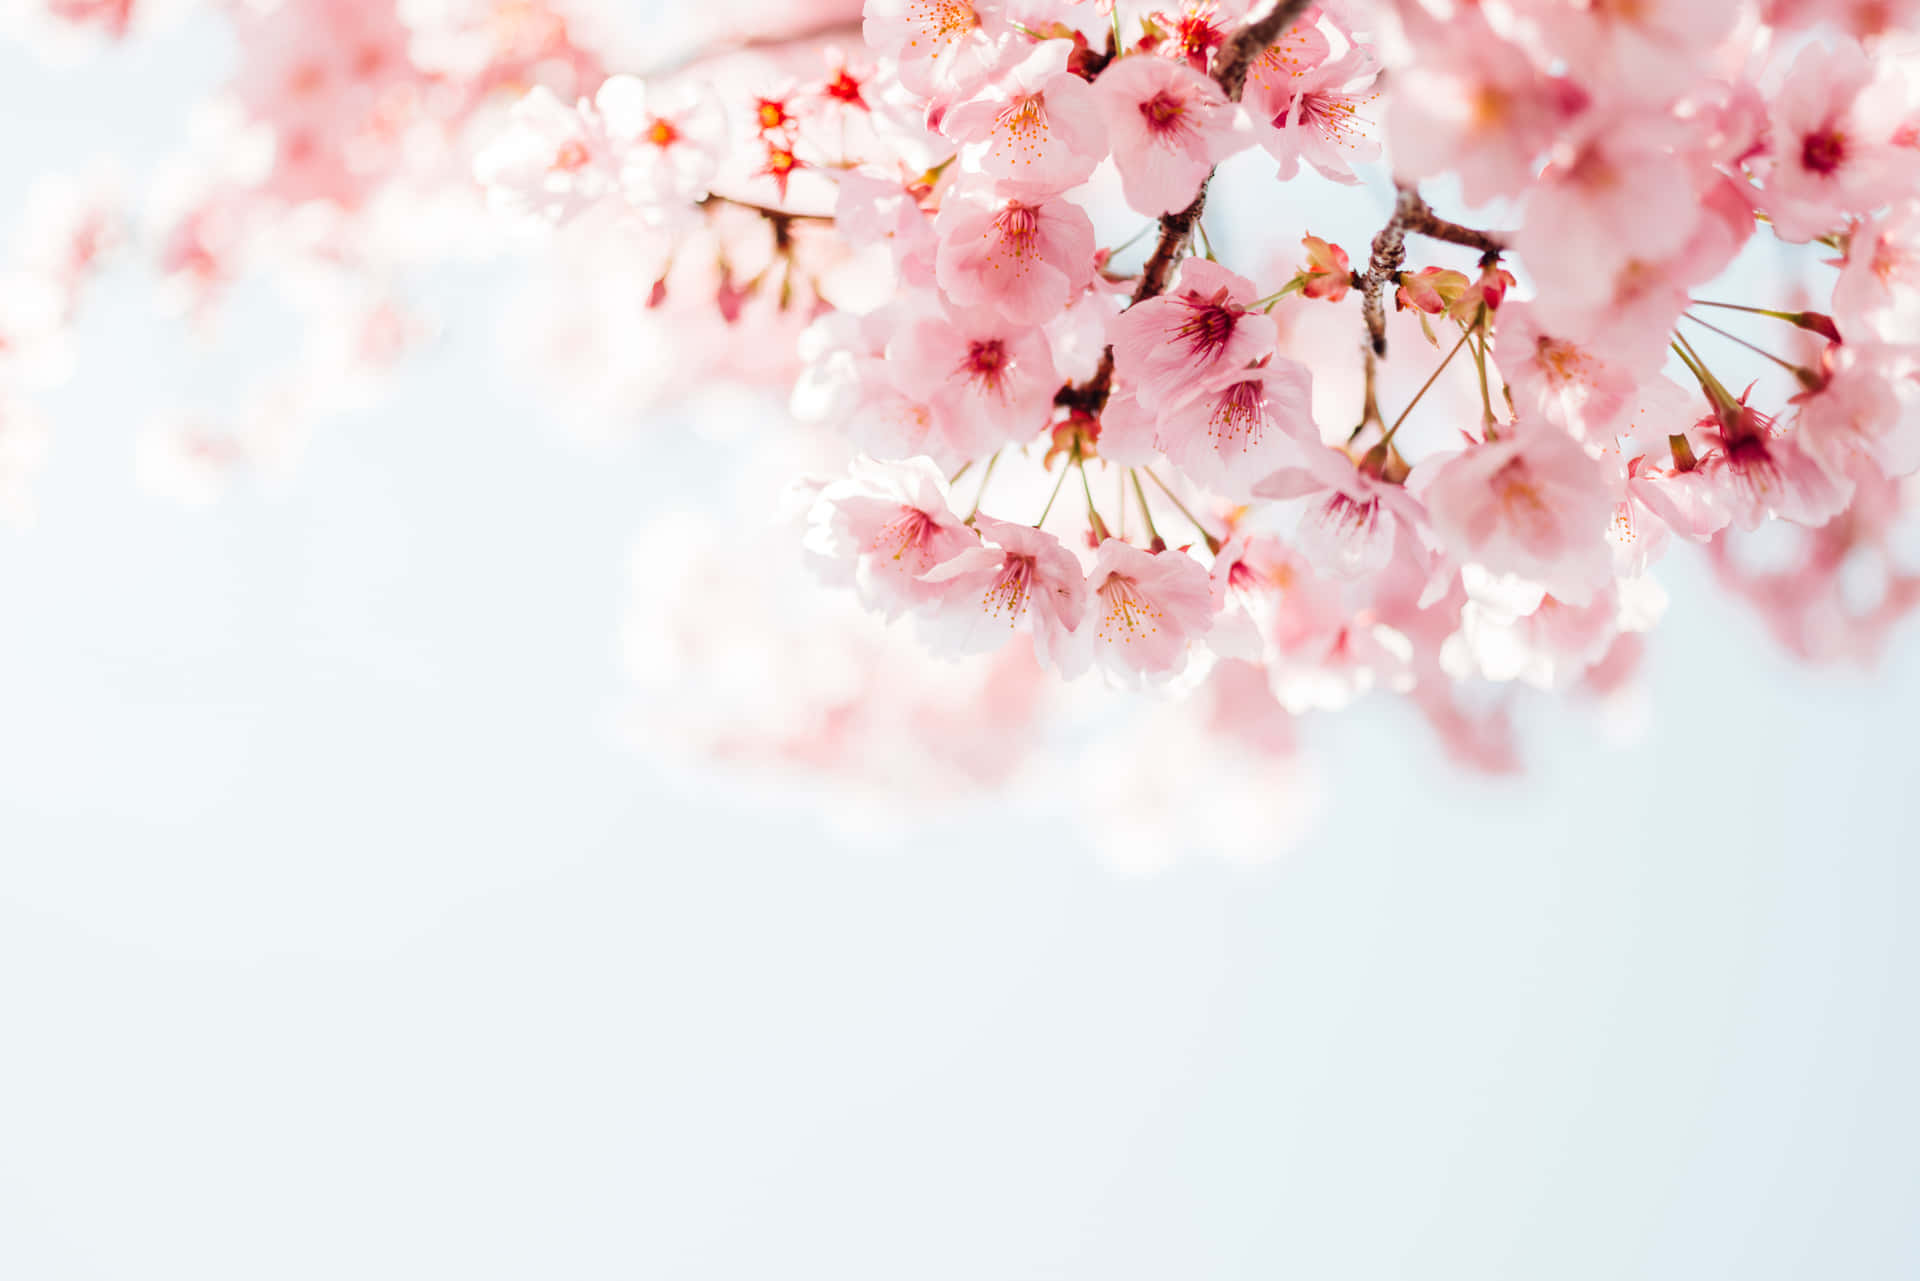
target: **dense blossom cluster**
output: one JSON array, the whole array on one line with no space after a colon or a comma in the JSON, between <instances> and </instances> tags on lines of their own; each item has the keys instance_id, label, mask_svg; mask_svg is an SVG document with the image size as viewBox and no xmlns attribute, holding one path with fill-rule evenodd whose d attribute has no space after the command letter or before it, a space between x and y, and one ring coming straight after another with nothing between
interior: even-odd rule
<instances>
[{"instance_id":1,"label":"dense blossom cluster","mask_svg":"<svg viewBox=\"0 0 1920 1281\"><path fill-rule=\"evenodd\" d=\"M199 302L219 292L251 245L298 225L304 254L334 266L390 266L401 226L454 226L459 195L481 190L498 226L538 243L554 275L519 331L574 399L622 412L719 378L785 388L811 474L788 490L794 522L726 544L728 521L660 535L651 556L689 570L636 621L640 670L692 664L711 688L749 688L711 668L791 672L700 736L716 754L888 776L913 759L998 785L1043 729L1042 700L1110 685L1156 690L1162 737L1211 745L1214 778L1253 763L1286 792L1295 717L1384 690L1407 696L1464 762L1499 771L1516 765L1506 694L1516 685L1608 695L1624 687L1667 600L1652 570L1676 545L1705 543L1717 575L1806 658L1869 658L1920 597L1920 567L1903 556L1920 447L1920 2L1900 0L890 0L769 7L760 39L729 9L669 59L615 9L517 0L287 0L236 10L242 50L232 130L264 130L272 145L243 173L204 164L166 207L163 266ZM835 619L796 648L772 621L728 626L724 602L756 597L752 547L785 538L874 620ZM42 18L124 31L132 6L47 3ZM392 302L375 296L355 343L394 347Z\"/></svg>"},{"instance_id":2,"label":"dense blossom cluster","mask_svg":"<svg viewBox=\"0 0 1920 1281\"><path fill-rule=\"evenodd\" d=\"M1914 578L1884 553L1903 478L1920 464L1915 302L1920 122L1903 12L1884 4L1505 3L1269 5L1193 0L1163 9L957 0L869 0L860 49L752 83L702 67L645 85L618 75L576 106L536 90L479 169L499 207L557 223L611 201L648 229L672 229L714 205L759 212L779 236L831 219L836 241L824 260L790 246L781 285L787 310L811 314L795 408L861 450L844 476L814 488L805 537L822 571L884 617L914 616L927 646L950 654L1017 646L1067 680L1094 669L1118 684L1258 688L1288 712L1337 707L1376 687L1410 693L1473 760L1506 762L1495 717L1461 707L1460 682L1616 683L1665 602L1649 571L1677 540L1713 543L1778 519L1806 530L1807 554L1784 569L1744 572L1730 552L1715 558L1793 644L1811 654L1867 651L1914 600ZM1351 249L1310 234L1295 265L1264 272L1218 260L1200 222L1210 177L1229 156L1259 149L1277 183L1244 198L1278 203L1315 180L1394 183L1393 212ZM1709 287L1759 237L1832 260L1831 294L1813 307L1715 297ZM1471 370L1477 404L1387 403L1388 307L1419 320L1432 347L1395 342L1394 363ZM1095 227L1117 205L1151 220L1151 256L1129 270ZM1436 215L1421 183L1508 215L1512 226L1474 230ZM1354 354L1343 360L1294 340L1305 327L1344 329ZM1746 387L1728 381L1757 345L1784 374ZM1773 323L1753 344L1722 327L1744 309ZM1882 577L1863 605L1841 572L1864 561Z\"/></svg>"}]
</instances>

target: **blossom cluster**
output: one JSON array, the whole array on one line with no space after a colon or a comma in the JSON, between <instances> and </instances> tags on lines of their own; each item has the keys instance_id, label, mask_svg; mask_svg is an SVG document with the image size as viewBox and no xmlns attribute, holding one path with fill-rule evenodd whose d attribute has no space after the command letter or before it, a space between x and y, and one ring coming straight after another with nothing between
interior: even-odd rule
<instances>
[{"instance_id":1,"label":"blossom cluster","mask_svg":"<svg viewBox=\"0 0 1920 1281\"><path fill-rule=\"evenodd\" d=\"M804 540L821 572L943 654L1020 647L1057 676L1174 690L1229 680L1298 715L1381 689L1408 693L1469 761L1510 762L1502 716L1461 701L1465 685L1618 686L1667 600L1650 572L1674 544L1707 543L1728 580L1808 656L1869 653L1915 600L1916 580L1895 552L1903 479L1920 466L1920 127L1910 7L1877 3L1325 3L1187 0L1158 7L1002 0L868 0L858 47L814 50L814 65L700 66L650 82L616 75L576 105L536 90L478 168L498 208L555 224L613 207L630 234L665 237L721 207L772 225L784 308L808 317L793 408L858 450L843 475L810 484ZM1216 168L1241 153L1267 156L1264 171L1235 162L1233 196L1277 207L1324 183L1390 190L1391 212L1345 242L1309 233L1291 263L1223 261L1201 221ZM1715 297L1759 240L1828 273L1819 298ZM1737 555L1735 535L1776 521L1802 531L1804 555L1756 569ZM1429 188L1502 221L1472 228L1434 212ZM1097 228L1147 219L1143 264ZM831 227L827 251L793 245L796 228ZM1421 386L1392 404L1387 389L1411 366Z\"/></svg>"},{"instance_id":2,"label":"blossom cluster","mask_svg":"<svg viewBox=\"0 0 1920 1281\"><path fill-rule=\"evenodd\" d=\"M724 524L656 523L645 540L682 589L650 597L630 633L650 709L713 755L917 786L911 761L998 788L1063 708L1109 686L1151 692L1157 735L1214 778L1241 767L1291 793L1296 718L1382 692L1402 694L1465 764L1514 769L1511 696L1522 687L1618 697L1668 603L1654 569L1687 543L1801 657L1871 659L1920 597L1911 548L1920 411L1920 2L1907 0L846 0L714 4L669 25L603 0L286 0L214 7L236 31L240 68L186 152L161 171L137 234L182 313L202 323L251 271L278 270L311 326L306 355L264 394L265 435L171 428L176 492L282 445L289 420L332 407L426 331L392 283L405 268L519 243L546 277L506 327L568 411L612 419L721 383L771 389L787 402L749 449L795 462L779 525L727 541ZM764 594L744 562L783 539L838 600L804 644L769 619L728 627L725 602ZM36 32L139 33L151 0L21 0ZM90 264L114 220L77 203L55 238ZM759 691L727 717L676 705L693 688ZM0 444L21 351L0 309ZM68 316L76 289L48 267L52 316Z\"/></svg>"}]
</instances>

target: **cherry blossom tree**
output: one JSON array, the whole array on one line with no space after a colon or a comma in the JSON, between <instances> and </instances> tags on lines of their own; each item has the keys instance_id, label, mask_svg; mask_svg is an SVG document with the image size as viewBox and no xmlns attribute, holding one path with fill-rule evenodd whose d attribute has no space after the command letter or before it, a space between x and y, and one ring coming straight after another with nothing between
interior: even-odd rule
<instances>
[{"instance_id":1,"label":"cherry blossom tree","mask_svg":"<svg viewBox=\"0 0 1920 1281\"><path fill-rule=\"evenodd\" d=\"M662 516L640 534L630 645L644 731L748 768L805 769L909 808L964 791L1042 796L1176 826L1218 786L1267 798L1249 842L1296 829L1306 804L1297 720L1397 694L1470 769L1516 769L1512 705L1527 689L1617 699L1668 602L1655 571L1691 543L1786 647L1809 660L1871 659L1920 599L1913 540L1920 407L1920 3L1899 0L889 0L739 1L656 17L608 0L288 0L216 5L238 40L237 71L153 190L135 199L84 177L50 178L26 220L0 302L0 501L25 504L33 463L58 440L31 406L33 387L72 368L71 323L100 263L139 253L193 325L249 276L303 279L304 352L237 424L166 418L148 444L155 475L188 497L274 455L432 330L391 283L406 266L515 250L541 280L512 321L558 403L636 420L669 398L724 382L764 395L736 506ZM129 38L173 17L152 0L14 0L13 27L50 49Z\"/></svg>"}]
</instances>

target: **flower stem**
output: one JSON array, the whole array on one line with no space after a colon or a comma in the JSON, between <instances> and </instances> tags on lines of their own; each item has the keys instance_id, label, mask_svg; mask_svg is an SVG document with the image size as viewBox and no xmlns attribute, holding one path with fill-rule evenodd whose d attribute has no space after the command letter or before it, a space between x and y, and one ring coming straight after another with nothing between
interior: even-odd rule
<instances>
[{"instance_id":1,"label":"flower stem","mask_svg":"<svg viewBox=\"0 0 1920 1281\"><path fill-rule=\"evenodd\" d=\"M1076 464L1082 480L1086 501L1089 521L1094 537L1099 541L1104 541L1111 535L1097 508L1091 490L1091 486L1085 471L1084 460Z\"/></svg>"},{"instance_id":2,"label":"flower stem","mask_svg":"<svg viewBox=\"0 0 1920 1281\"><path fill-rule=\"evenodd\" d=\"M1164 549L1166 544L1155 526L1143 487L1140 482L1137 471L1129 467L1128 472L1147 530L1150 542L1150 550L1157 552Z\"/></svg>"},{"instance_id":3,"label":"flower stem","mask_svg":"<svg viewBox=\"0 0 1920 1281\"><path fill-rule=\"evenodd\" d=\"M1041 528L1048 516L1064 485L1065 479L1068 473L1068 467L1063 465L1060 475L1039 517L1034 524L1035 529Z\"/></svg>"},{"instance_id":4,"label":"flower stem","mask_svg":"<svg viewBox=\"0 0 1920 1281\"><path fill-rule=\"evenodd\" d=\"M987 464L974 502L966 518L966 523L971 524L979 512L988 485L991 479L1002 451L996 451L990 458Z\"/></svg>"},{"instance_id":5,"label":"flower stem","mask_svg":"<svg viewBox=\"0 0 1920 1281\"><path fill-rule=\"evenodd\" d=\"M1810 371L1689 312L1683 313L1683 317L1765 358L1794 375L1803 387L1811 388L1819 385L1819 378ZM1782 313L1759 313L1777 315Z\"/></svg>"},{"instance_id":6,"label":"flower stem","mask_svg":"<svg viewBox=\"0 0 1920 1281\"><path fill-rule=\"evenodd\" d=\"M1305 275L1297 275L1278 291L1256 300L1247 306L1249 311L1256 310L1270 311L1280 301L1303 288L1306 282Z\"/></svg>"},{"instance_id":7,"label":"flower stem","mask_svg":"<svg viewBox=\"0 0 1920 1281\"><path fill-rule=\"evenodd\" d=\"M1108 262L1111 263L1112 258L1133 245L1150 233L1156 230L1158 226L1158 222L1150 222L1125 240L1112 248L1109 252Z\"/></svg>"},{"instance_id":8,"label":"flower stem","mask_svg":"<svg viewBox=\"0 0 1920 1281\"><path fill-rule=\"evenodd\" d=\"M1379 445L1383 446L1390 442L1411 413L1437 381L1440 376L1477 329L1477 324L1473 327L1465 329L1460 339L1436 368L1410 402L1387 430Z\"/></svg>"},{"instance_id":9,"label":"flower stem","mask_svg":"<svg viewBox=\"0 0 1920 1281\"><path fill-rule=\"evenodd\" d=\"M1790 321L1794 319L1793 314L1782 311L1724 302L1689 298L1689 306L1703 306L1752 314Z\"/></svg>"},{"instance_id":10,"label":"flower stem","mask_svg":"<svg viewBox=\"0 0 1920 1281\"><path fill-rule=\"evenodd\" d=\"M1717 405L1728 405L1736 403L1735 399L1715 375L1707 367L1704 360L1683 334L1675 331L1673 346L1708 396Z\"/></svg>"},{"instance_id":11,"label":"flower stem","mask_svg":"<svg viewBox=\"0 0 1920 1281\"><path fill-rule=\"evenodd\" d=\"M1209 532L1205 526L1167 485L1166 483L1148 468L1143 468L1147 475L1203 537L1210 551L1216 554L1221 550L1222 541Z\"/></svg>"},{"instance_id":12,"label":"flower stem","mask_svg":"<svg viewBox=\"0 0 1920 1281\"><path fill-rule=\"evenodd\" d=\"M1488 357L1486 337L1478 319L1474 329L1469 332L1479 334L1477 342L1470 344L1476 364L1480 394L1483 406L1483 434L1489 441L1496 438L1496 420L1491 403L1487 364Z\"/></svg>"}]
</instances>

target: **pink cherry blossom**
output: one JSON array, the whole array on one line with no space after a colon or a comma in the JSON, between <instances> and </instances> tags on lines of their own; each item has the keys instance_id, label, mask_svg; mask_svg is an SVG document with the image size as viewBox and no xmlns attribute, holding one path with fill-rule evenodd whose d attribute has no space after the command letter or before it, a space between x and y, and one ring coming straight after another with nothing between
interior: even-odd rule
<instances>
[{"instance_id":1,"label":"pink cherry blossom","mask_svg":"<svg viewBox=\"0 0 1920 1281\"><path fill-rule=\"evenodd\" d=\"M1533 307L1523 301L1504 306L1499 316L1497 356L1499 367L1523 413L1536 414L1546 423L1571 433L1580 440L1599 441L1632 404L1645 372L1625 368L1578 341L1549 333L1541 324Z\"/></svg>"},{"instance_id":2,"label":"pink cherry blossom","mask_svg":"<svg viewBox=\"0 0 1920 1281\"><path fill-rule=\"evenodd\" d=\"M1582 606L1611 578L1611 551L1604 538L1616 504L1600 465L1565 433L1541 423L1510 430L1494 441L1472 446L1429 473L1417 468L1415 477L1436 541L1457 561L1529 580L1563 601Z\"/></svg>"},{"instance_id":3,"label":"pink cherry blossom","mask_svg":"<svg viewBox=\"0 0 1920 1281\"><path fill-rule=\"evenodd\" d=\"M854 172L840 176L833 220L836 229L855 247L884 246L893 264L901 284L923 289L933 284L937 242L932 220L922 207L920 194L911 183Z\"/></svg>"},{"instance_id":4,"label":"pink cherry blossom","mask_svg":"<svg viewBox=\"0 0 1920 1281\"><path fill-rule=\"evenodd\" d=\"M1155 43L1155 52L1162 56L1181 59L1194 70L1204 72L1208 69L1213 55L1225 41L1235 23L1245 17L1250 7L1250 0L1178 0L1177 4L1153 10L1148 19L1160 31L1166 33L1164 39Z\"/></svg>"},{"instance_id":5,"label":"pink cherry blossom","mask_svg":"<svg viewBox=\"0 0 1920 1281\"><path fill-rule=\"evenodd\" d=\"M1034 326L1055 316L1089 284L1093 275L1095 239L1092 221L1080 207L1067 201L988 200L976 197L949 199L936 222L939 245L936 261L937 280L949 300L960 307L990 307L1010 321Z\"/></svg>"},{"instance_id":6,"label":"pink cherry blossom","mask_svg":"<svg viewBox=\"0 0 1920 1281\"><path fill-rule=\"evenodd\" d=\"M1222 656L1263 662L1269 644L1283 644L1298 634L1322 630L1329 620L1343 620L1345 613L1337 583L1317 577L1303 555L1271 535L1236 530L1216 554L1210 575L1215 604L1215 627L1209 638L1209 647Z\"/></svg>"},{"instance_id":7,"label":"pink cherry blossom","mask_svg":"<svg viewBox=\"0 0 1920 1281\"><path fill-rule=\"evenodd\" d=\"M1022 443L1038 435L1048 424L1053 396L1059 384L1048 344L1040 332L1008 321L995 312L979 308L942 310L913 323L897 344L889 344L889 358L903 363L902 382L943 397L957 423L983 440Z\"/></svg>"},{"instance_id":8,"label":"pink cherry blossom","mask_svg":"<svg viewBox=\"0 0 1920 1281\"><path fill-rule=\"evenodd\" d=\"M1150 552L1111 537L1100 544L1087 576L1089 616L1079 640L1096 668L1124 684L1175 675L1186 668L1194 642L1210 629L1213 615L1208 573L1190 555L1177 551Z\"/></svg>"},{"instance_id":9,"label":"pink cherry blossom","mask_svg":"<svg viewBox=\"0 0 1920 1281\"><path fill-rule=\"evenodd\" d=\"M893 463L855 460L846 478L824 486L813 504L806 544L828 577L851 580L864 603L890 617L937 599L946 588L924 580L928 571L979 545L973 533L950 508L944 475L925 457Z\"/></svg>"},{"instance_id":10,"label":"pink cherry blossom","mask_svg":"<svg viewBox=\"0 0 1920 1281\"><path fill-rule=\"evenodd\" d=\"M1413 664L1414 650L1406 635L1384 622L1374 609L1314 615L1302 608L1288 619L1289 627L1268 648L1267 665L1270 690L1285 709L1297 715L1310 711L1338 711L1380 688L1402 694L1412 689L1417 679Z\"/></svg>"},{"instance_id":11,"label":"pink cherry blossom","mask_svg":"<svg viewBox=\"0 0 1920 1281\"><path fill-rule=\"evenodd\" d=\"M1893 342L1920 331L1920 200L1908 200L1857 225L1850 234L1840 276L1833 290L1833 312L1844 336L1856 339L1875 338Z\"/></svg>"},{"instance_id":12,"label":"pink cherry blossom","mask_svg":"<svg viewBox=\"0 0 1920 1281\"><path fill-rule=\"evenodd\" d=\"M1823 525L1845 506L1854 486L1851 478L1836 477L1820 463L1799 438L1781 433L1765 415L1743 407L1738 432L1707 430L1708 439L1718 436L1719 448L1708 455L1702 466L1724 484L1731 502L1733 522L1748 530L1754 529L1771 517L1812 526Z\"/></svg>"},{"instance_id":13,"label":"pink cherry blossom","mask_svg":"<svg viewBox=\"0 0 1920 1281\"><path fill-rule=\"evenodd\" d=\"M1680 88L1712 69L1711 58L1739 19L1738 6L1700 3L1695 0L1608 0L1575 6L1548 1L1524 6L1543 29L1543 37L1554 53L1567 58L1575 74L1587 81L1603 83L1657 107L1677 95Z\"/></svg>"},{"instance_id":14,"label":"pink cherry blossom","mask_svg":"<svg viewBox=\"0 0 1920 1281\"><path fill-rule=\"evenodd\" d=\"M940 127L946 136L961 145L962 160L981 173L1038 194L1060 193L1085 181L1106 154L1106 122L1094 89L1066 68L1071 46L1063 40L1043 41L998 80L945 112Z\"/></svg>"},{"instance_id":15,"label":"pink cherry blossom","mask_svg":"<svg viewBox=\"0 0 1920 1281\"><path fill-rule=\"evenodd\" d=\"M1300 464L1280 469L1253 487L1255 496L1278 500L1307 499L1307 506L1301 517L1295 542L1318 569L1352 579L1382 569L1392 557L1398 538L1418 537L1426 519L1420 503L1400 485L1388 482L1359 465L1343 450L1322 447L1305 449Z\"/></svg>"},{"instance_id":16,"label":"pink cherry blossom","mask_svg":"<svg viewBox=\"0 0 1920 1281\"><path fill-rule=\"evenodd\" d=\"M1854 487L1850 476L1834 474L1795 436L1782 432L1769 416L1740 403L1727 403L1693 424L1688 435L1695 445L1691 466L1643 465L1632 470L1630 485L1635 496L1683 535L1702 540L1732 523L1751 531L1771 517L1811 526L1823 525L1844 507Z\"/></svg>"},{"instance_id":17,"label":"pink cherry blossom","mask_svg":"<svg viewBox=\"0 0 1920 1281\"><path fill-rule=\"evenodd\" d=\"M1112 328L1115 367L1142 404L1153 409L1191 397L1210 380L1243 369L1274 349L1277 334L1271 321L1246 309L1257 298L1252 282L1200 257L1185 260L1172 288L1165 295L1138 303L1115 319Z\"/></svg>"},{"instance_id":18,"label":"pink cherry blossom","mask_svg":"<svg viewBox=\"0 0 1920 1281\"><path fill-rule=\"evenodd\" d=\"M1772 104L1770 115L1770 165L1762 200L1778 235L1792 241L1806 241L1838 228L1850 213L1867 214L1895 198L1913 194L1916 174L1912 156L1895 148L1895 135L1902 124L1903 85L1877 68L1856 43L1846 42L1830 47L1813 44L1802 50Z\"/></svg>"},{"instance_id":19,"label":"pink cherry blossom","mask_svg":"<svg viewBox=\"0 0 1920 1281\"><path fill-rule=\"evenodd\" d=\"M959 552L923 575L938 591L929 607L927 629L938 645L958 653L998 647L1023 624L1030 629L1036 658L1057 670L1074 664L1074 634L1082 628L1088 602L1086 577L1074 555L1052 535L1032 527L981 516L974 521L981 545Z\"/></svg>"},{"instance_id":20,"label":"pink cherry blossom","mask_svg":"<svg viewBox=\"0 0 1920 1281\"><path fill-rule=\"evenodd\" d=\"M1460 631L1443 647L1443 661L1459 675L1472 675L1495 681L1518 680L1543 690L1566 688L1607 657L1619 636L1651 628L1665 608L1665 592L1647 580L1608 585L1588 602L1573 604L1546 593L1524 603L1518 610L1480 599L1470 599L1462 610Z\"/></svg>"},{"instance_id":21,"label":"pink cherry blossom","mask_svg":"<svg viewBox=\"0 0 1920 1281\"><path fill-rule=\"evenodd\" d=\"M1633 117L1616 112L1592 113L1550 149L1548 165L1528 197L1525 220L1514 245L1531 268L1540 289L1575 299L1605 301L1614 290L1614 281L1630 263L1667 261L1685 249L1701 216L1697 203L1700 165L1690 152L1677 147L1683 140L1673 122L1662 116ZM1666 211L1658 219L1647 218L1650 207Z\"/></svg>"},{"instance_id":22,"label":"pink cherry blossom","mask_svg":"<svg viewBox=\"0 0 1920 1281\"><path fill-rule=\"evenodd\" d=\"M1810 27L1822 22L1829 22L1857 38L1863 39L1884 35L1911 25L1920 15L1920 4L1913 0L1765 0L1762 7L1767 22L1783 28Z\"/></svg>"},{"instance_id":23,"label":"pink cherry blossom","mask_svg":"<svg viewBox=\"0 0 1920 1281\"><path fill-rule=\"evenodd\" d=\"M1174 212L1191 204L1215 164L1252 143L1242 117L1211 78L1185 65L1152 56L1136 55L1116 59L1093 85L1101 103L1127 203L1137 212L1152 217Z\"/></svg>"},{"instance_id":24,"label":"pink cherry blossom","mask_svg":"<svg viewBox=\"0 0 1920 1281\"><path fill-rule=\"evenodd\" d=\"M1319 449L1319 432L1312 419L1312 375L1305 365L1277 356L1250 367L1229 382L1223 374L1219 385L1164 410L1156 431L1156 444L1168 459L1227 498L1240 501L1251 498L1254 484L1301 455L1304 448Z\"/></svg>"},{"instance_id":25,"label":"pink cherry blossom","mask_svg":"<svg viewBox=\"0 0 1920 1281\"><path fill-rule=\"evenodd\" d=\"M1807 661L1872 663L1880 657L1895 627L1920 607L1920 573L1893 551L1902 512L1898 484L1869 470L1858 479L1854 503L1845 517L1815 528L1786 527L1778 533L1793 533L1771 555L1750 564L1735 536L1717 538L1708 548L1718 581L1751 604L1785 650ZM1864 593L1860 576L1843 572L1852 568L1872 568Z\"/></svg>"},{"instance_id":26,"label":"pink cherry blossom","mask_svg":"<svg viewBox=\"0 0 1920 1281\"><path fill-rule=\"evenodd\" d=\"M990 424L962 411L938 388L930 388L900 363L869 357L858 362L853 402L843 420L848 436L856 445L882 458L907 458L924 453L942 467L957 467L991 445L989 438Z\"/></svg>"},{"instance_id":27,"label":"pink cherry blossom","mask_svg":"<svg viewBox=\"0 0 1920 1281\"><path fill-rule=\"evenodd\" d=\"M1633 502L1664 523L1676 535L1703 543L1727 527L1733 518L1731 494L1719 467L1704 467L1697 459L1691 467L1685 467L1645 454L1629 463L1628 486Z\"/></svg>"},{"instance_id":28,"label":"pink cherry blossom","mask_svg":"<svg viewBox=\"0 0 1920 1281\"><path fill-rule=\"evenodd\" d=\"M1480 7L1464 7L1443 23L1415 5L1403 6L1410 38L1421 48L1421 59L1404 70L1386 116L1387 135L1397 172L1410 179L1450 172L1457 174L1466 201L1476 204L1521 191L1533 177L1536 158L1553 141L1559 127L1584 105L1578 89L1543 72L1524 50L1495 33Z\"/></svg>"},{"instance_id":29,"label":"pink cherry blossom","mask_svg":"<svg viewBox=\"0 0 1920 1281\"><path fill-rule=\"evenodd\" d=\"M1829 349L1822 386L1796 397L1795 439L1837 479L1850 476L1856 460L1863 460L1890 476L1905 476L1920 468L1920 347L1908 345L1837 344Z\"/></svg>"},{"instance_id":30,"label":"pink cherry blossom","mask_svg":"<svg viewBox=\"0 0 1920 1281\"><path fill-rule=\"evenodd\" d=\"M911 91L928 97L966 93L986 81L1003 62L1009 35L1002 4L993 0L871 0L865 6L864 33L868 47L895 60L898 81Z\"/></svg>"},{"instance_id":31,"label":"pink cherry blossom","mask_svg":"<svg viewBox=\"0 0 1920 1281\"><path fill-rule=\"evenodd\" d=\"M493 207L505 213L556 223L572 218L618 189L619 169L614 150L597 115L569 106L543 87L536 87L513 106L510 125L475 158L475 172Z\"/></svg>"},{"instance_id":32,"label":"pink cherry blossom","mask_svg":"<svg viewBox=\"0 0 1920 1281\"><path fill-rule=\"evenodd\" d=\"M620 178L626 196L637 205L653 210L681 206L703 198L719 166L726 128L721 104L702 86L691 82L650 84L630 75L610 76L595 95L594 105L620 154Z\"/></svg>"},{"instance_id":33,"label":"pink cherry blossom","mask_svg":"<svg viewBox=\"0 0 1920 1281\"><path fill-rule=\"evenodd\" d=\"M1099 452L1102 458L1121 466L1150 466L1160 460L1157 442L1159 416L1141 405L1130 387L1122 385L1111 394L1099 417Z\"/></svg>"},{"instance_id":34,"label":"pink cherry blossom","mask_svg":"<svg viewBox=\"0 0 1920 1281\"><path fill-rule=\"evenodd\" d=\"M1378 55L1367 45L1354 45L1338 57L1310 66L1262 60L1249 77L1245 103L1258 141L1279 163L1278 176L1285 181L1296 177L1302 159L1327 178L1352 185L1360 181L1353 166L1375 161L1382 151L1372 114L1377 95L1370 91L1380 69Z\"/></svg>"}]
</instances>

